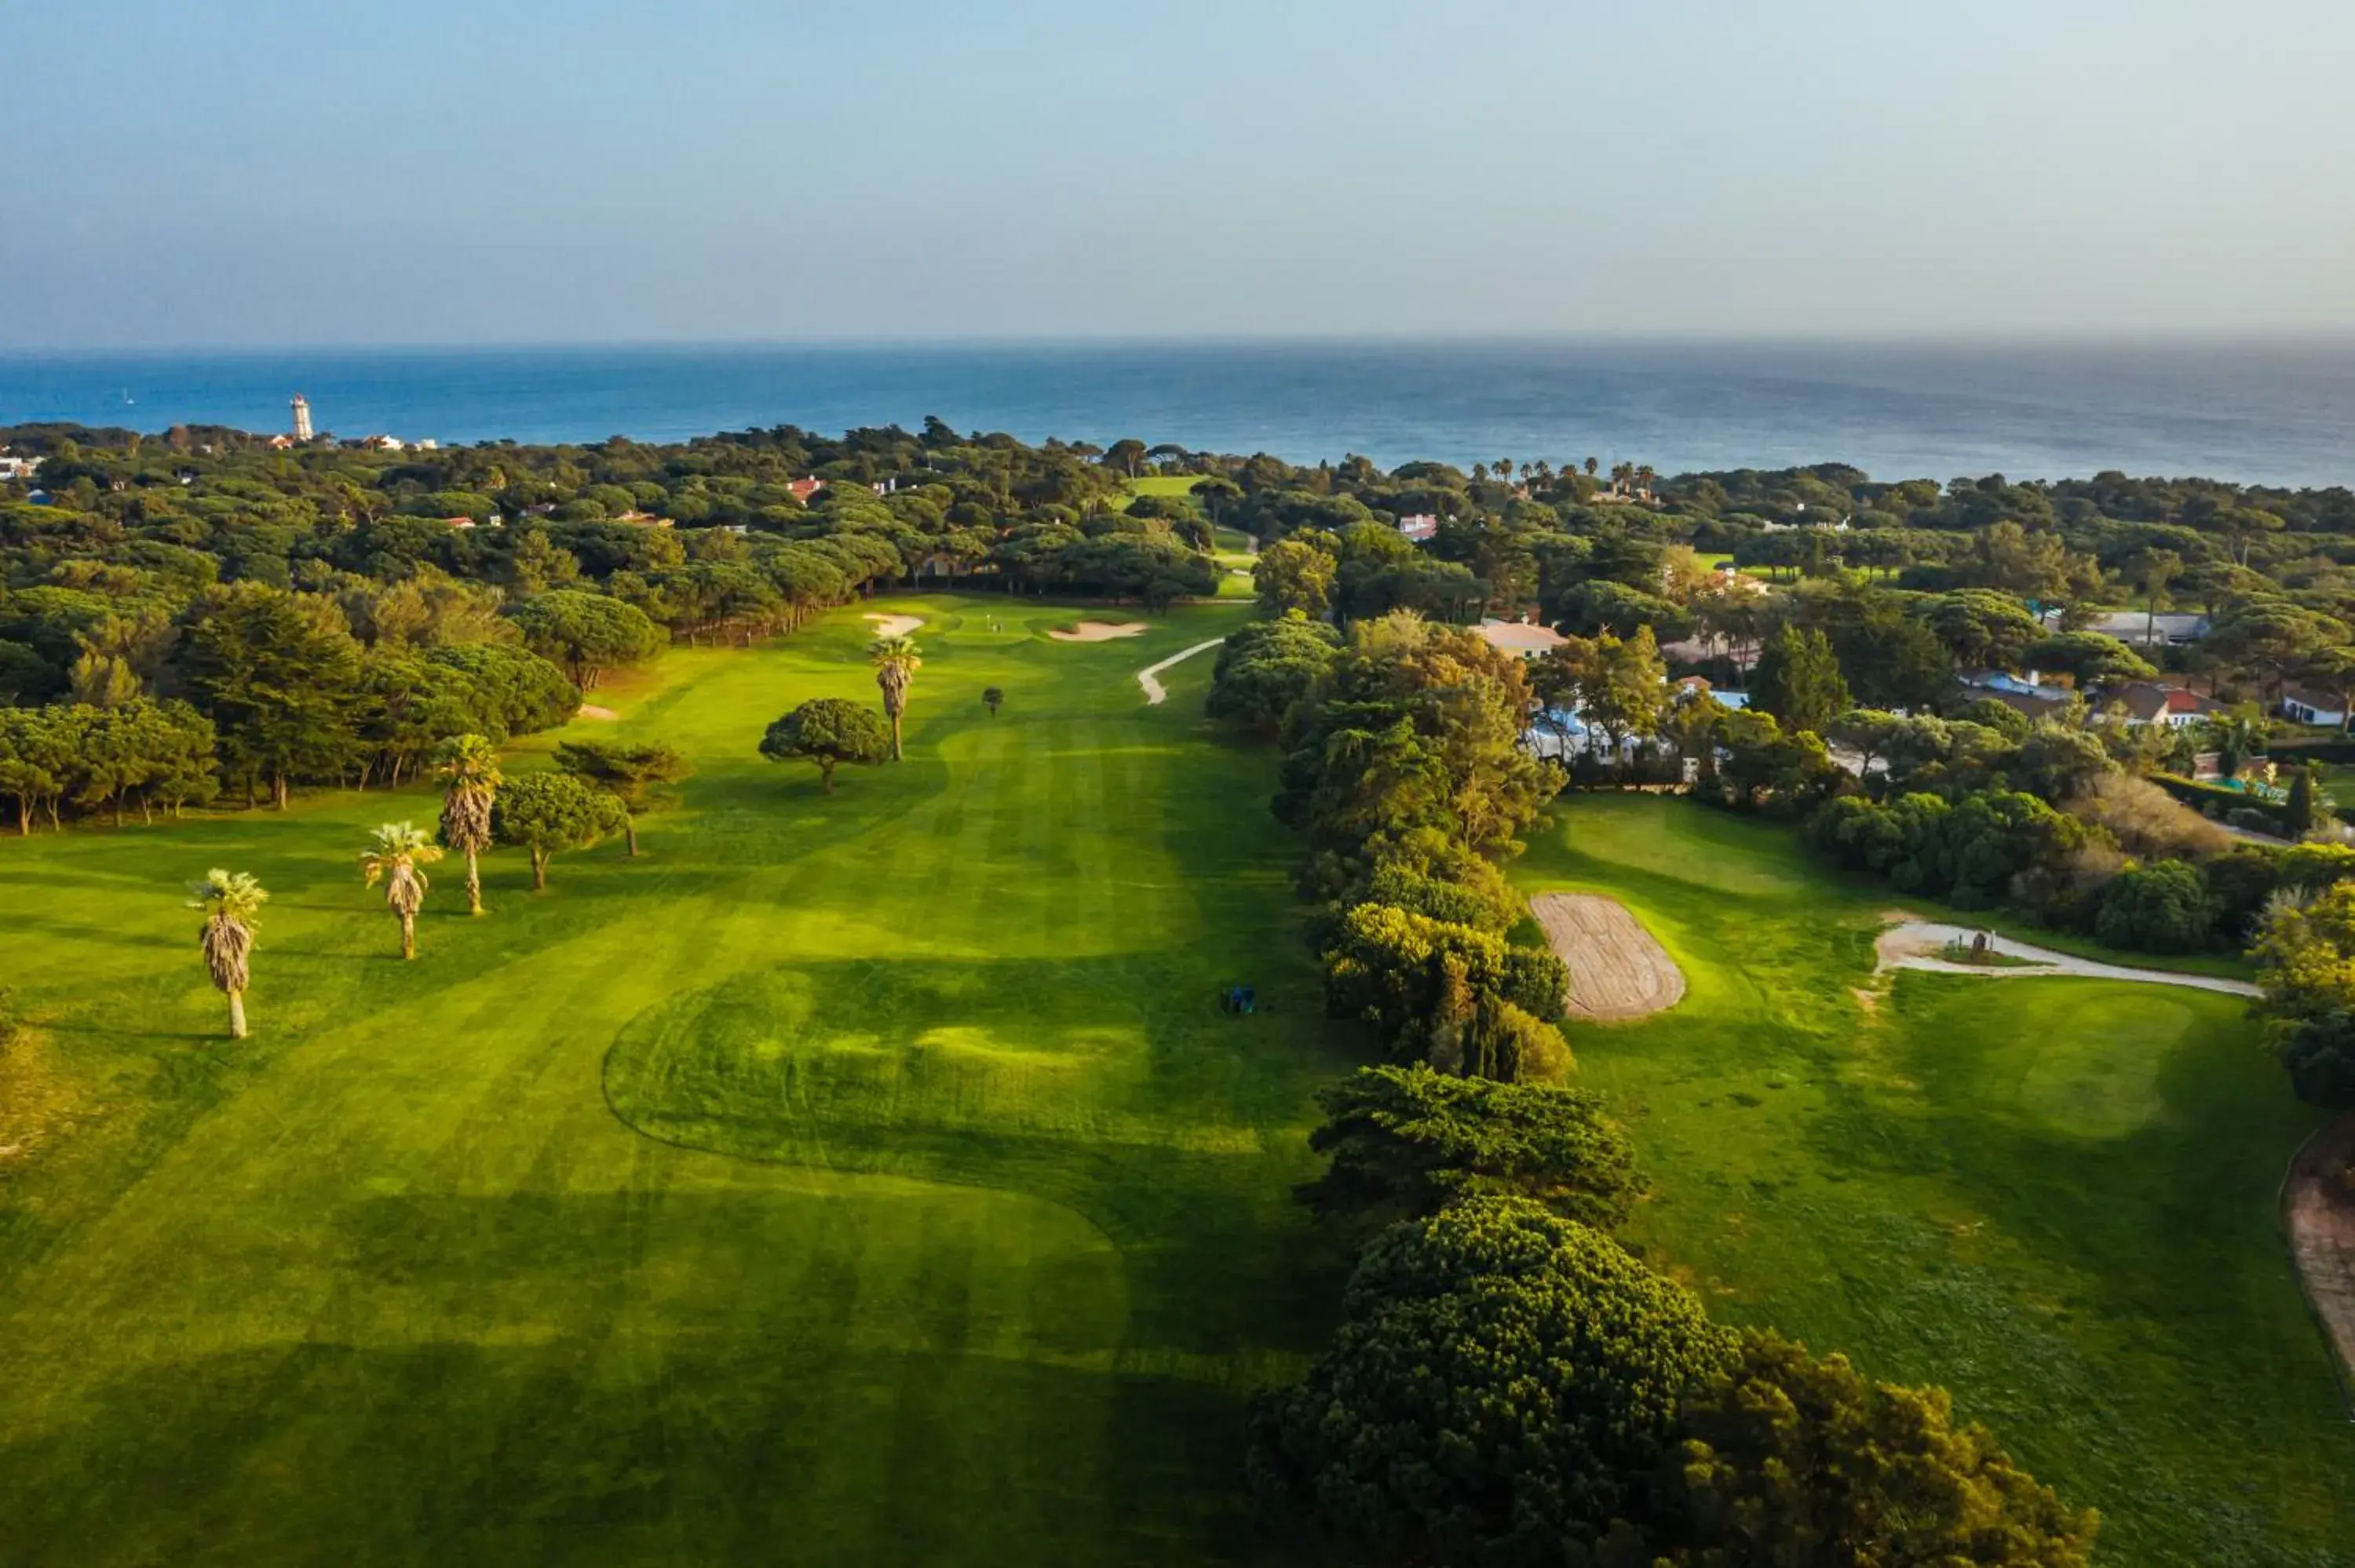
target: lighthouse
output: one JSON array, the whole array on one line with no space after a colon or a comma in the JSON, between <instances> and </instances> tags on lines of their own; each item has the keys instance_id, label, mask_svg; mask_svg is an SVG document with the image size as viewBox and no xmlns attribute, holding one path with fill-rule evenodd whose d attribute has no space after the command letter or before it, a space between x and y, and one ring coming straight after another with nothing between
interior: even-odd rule
<instances>
[{"instance_id":1,"label":"lighthouse","mask_svg":"<svg viewBox=\"0 0 2355 1568\"><path fill-rule=\"evenodd\" d=\"M293 426L293 439L299 443L307 443L313 440L314 432L310 406L303 395L297 394L291 400Z\"/></svg>"}]
</instances>

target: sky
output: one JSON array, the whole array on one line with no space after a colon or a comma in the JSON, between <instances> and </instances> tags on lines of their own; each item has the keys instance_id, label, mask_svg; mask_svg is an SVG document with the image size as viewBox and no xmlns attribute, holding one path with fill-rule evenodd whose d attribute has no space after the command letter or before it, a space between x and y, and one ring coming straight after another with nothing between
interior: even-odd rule
<instances>
[{"instance_id":1,"label":"sky","mask_svg":"<svg viewBox=\"0 0 2355 1568\"><path fill-rule=\"evenodd\" d=\"M1186 4L536 0L0 0L6 76L0 96L0 349L396 344L1472 335L1916 337L2348 334L2355 321L2355 98L2339 78L2355 49L2355 8L2339 0L1190 0Z\"/></svg>"}]
</instances>

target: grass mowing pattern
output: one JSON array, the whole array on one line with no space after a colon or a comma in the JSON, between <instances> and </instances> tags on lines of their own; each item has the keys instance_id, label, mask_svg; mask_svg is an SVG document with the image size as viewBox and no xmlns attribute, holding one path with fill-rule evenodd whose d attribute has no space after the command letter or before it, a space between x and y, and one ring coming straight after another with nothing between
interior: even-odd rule
<instances>
[{"instance_id":1,"label":"grass mowing pattern","mask_svg":"<svg viewBox=\"0 0 2355 1568\"><path fill-rule=\"evenodd\" d=\"M2355 1563L2355 1446L2319 1334L2306 1313L2273 1213L2286 1158L2319 1118L2294 1101L2236 999L2122 982L1896 974L1891 993L1870 1012L1853 994L1871 983L1871 941L1887 890L1825 876L1785 830L1657 798L1585 797L1566 807L1563 829L1533 843L1520 875L1530 887L1598 890L1624 899L1686 970L1687 1000L1652 1021L1570 1030L1585 1086L1604 1089L1628 1117L1656 1196L1639 1209L1631 1236L1702 1292L1720 1319L1778 1327L1820 1351L1847 1351L1870 1376L1948 1385L1963 1415L1985 1421L2040 1477L2105 1512L2104 1562L2208 1567Z\"/></svg>"},{"instance_id":2,"label":"grass mowing pattern","mask_svg":"<svg viewBox=\"0 0 2355 1568\"><path fill-rule=\"evenodd\" d=\"M598 694L623 715L597 735L677 744L698 768L681 808L647 818L641 862L613 846L557 859L544 896L511 851L485 863L487 920L468 921L456 877L437 877L413 965L352 867L368 824L433 815L428 791L299 801L296 810L0 845L0 934L37 1033L50 1139L37 1159L0 1165L0 1563L1206 1563L1246 1552L1236 1465L1243 1397L1319 1344L1340 1265L1287 1197L1309 1169L1310 1094L1348 1065L1327 1041L1285 874L1294 851L1265 813L1274 759L1209 740L1198 719L1208 659L1175 669L1169 705L1146 709L1132 672L1231 624L1229 607L1175 611L1145 638L1086 647L1044 638L1071 609L942 598L876 605L928 617L903 766L843 771L837 798L753 751L763 724L810 695L876 699L858 612L772 649L674 652L655 673ZM254 870L268 886L248 1044L228 1045L178 889L215 863ZM1214 988L1242 978L1276 1004L1249 1021L1218 1014Z\"/></svg>"}]
</instances>

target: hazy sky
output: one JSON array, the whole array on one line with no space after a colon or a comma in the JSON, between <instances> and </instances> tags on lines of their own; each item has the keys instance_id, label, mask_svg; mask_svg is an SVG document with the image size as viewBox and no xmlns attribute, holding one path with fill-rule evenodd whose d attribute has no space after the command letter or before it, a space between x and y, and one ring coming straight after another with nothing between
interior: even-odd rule
<instances>
[{"instance_id":1,"label":"hazy sky","mask_svg":"<svg viewBox=\"0 0 2355 1568\"><path fill-rule=\"evenodd\" d=\"M0 0L7 76L0 92L0 347L1163 334L2234 333L2355 329L2355 8L2341 0L1723 0L1112 3L811 5L766 0L409 0L386 5L314 0Z\"/></svg>"}]
</instances>

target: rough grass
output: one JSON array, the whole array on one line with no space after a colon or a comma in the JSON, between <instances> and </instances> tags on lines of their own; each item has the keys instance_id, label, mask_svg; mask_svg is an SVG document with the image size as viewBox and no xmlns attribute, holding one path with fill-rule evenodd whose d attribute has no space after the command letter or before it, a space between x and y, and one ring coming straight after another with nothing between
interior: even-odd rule
<instances>
[{"instance_id":1,"label":"rough grass","mask_svg":"<svg viewBox=\"0 0 2355 1568\"><path fill-rule=\"evenodd\" d=\"M1210 740L1198 719L1208 659L1171 671L1172 702L1146 709L1132 672L1232 623L1230 608L1179 609L1142 638L1090 647L1044 639L1070 609L960 598L891 602L928 619L903 766L842 771L837 797L753 752L764 723L808 695L874 696L857 613L763 651L685 650L604 691L623 738L665 738L696 763L680 807L646 819L640 862L610 846L556 860L545 895L505 853L486 864L487 919L468 921L454 870L441 866L411 966L354 868L367 824L433 811L430 793L333 798L166 828L0 842L0 951L42 1026L41 1072L105 1114L59 1122L34 1159L0 1167L0 1563L1194 1563L1250 1554L1235 1467L1248 1389L1290 1372L1322 1338L1340 1266L1287 1198L1306 1170L1312 1091L1348 1065L1327 1042L1284 873L1293 853L1265 813L1274 759ZM253 870L269 886L246 1045L226 1044L180 885L214 863ZM1241 978L1274 1004L1246 1021L1216 1012L1216 987Z\"/></svg>"},{"instance_id":2,"label":"rough grass","mask_svg":"<svg viewBox=\"0 0 2355 1568\"><path fill-rule=\"evenodd\" d=\"M1523 863L1528 885L1599 890L1625 900L1683 967L1690 988L1681 1006L1651 1021L1571 1030L1586 1086L1604 1089L1626 1112L1657 1194L1639 1211L1633 1235L1660 1265L1682 1271L1724 1319L1774 1325L1881 1378L1947 1384L1964 1414L1987 1421L2039 1475L2106 1514L2105 1561L2141 1564L2310 1564L2355 1563L2355 1446L2321 1339L2305 1309L2274 1220L2275 1192L2288 1156L2318 1118L2294 1102L2234 999L2120 982L1897 974L1890 995L1869 1012L1853 992L1870 984L1877 890L1822 877L1785 830L1651 797L1577 799Z\"/></svg>"}]
</instances>

